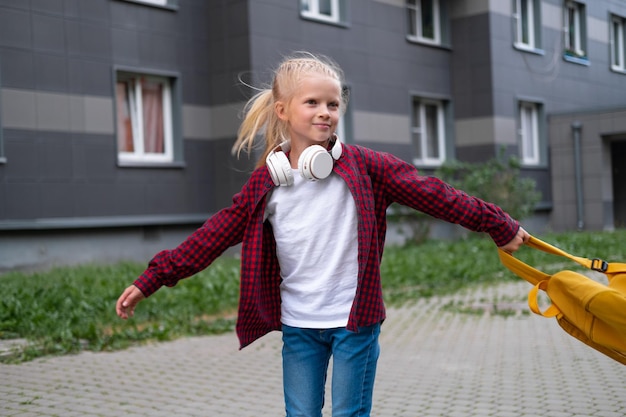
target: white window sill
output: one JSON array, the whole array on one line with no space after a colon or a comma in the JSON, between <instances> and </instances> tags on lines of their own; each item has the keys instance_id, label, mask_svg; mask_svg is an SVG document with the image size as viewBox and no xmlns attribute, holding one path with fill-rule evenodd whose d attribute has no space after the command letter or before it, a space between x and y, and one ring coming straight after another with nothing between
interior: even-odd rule
<instances>
[{"instance_id":1,"label":"white window sill","mask_svg":"<svg viewBox=\"0 0 626 417\"><path fill-rule=\"evenodd\" d=\"M518 43L514 43L513 45L515 49L516 49L520 51L531 53L539 55L545 55L545 51L542 49L531 46L526 44Z\"/></svg>"},{"instance_id":2,"label":"white window sill","mask_svg":"<svg viewBox=\"0 0 626 417\"><path fill-rule=\"evenodd\" d=\"M159 162L151 161L126 161L118 160L117 167L126 168L162 168L166 169L173 168L183 168L187 165L182 161Z\"/></svg>"},{"instance_id":3,"label":"white window sill","mask_svg":"<svg viewBox=\"0 0 626 417\"><path fill-rule=\"evenodd\" d=\"M563 58L566 62L568 62L580 65L589 66L590 62L588 58L586 57L579 57L566 54L565 55L564 53Z\"/></svg>"}]
</instances>

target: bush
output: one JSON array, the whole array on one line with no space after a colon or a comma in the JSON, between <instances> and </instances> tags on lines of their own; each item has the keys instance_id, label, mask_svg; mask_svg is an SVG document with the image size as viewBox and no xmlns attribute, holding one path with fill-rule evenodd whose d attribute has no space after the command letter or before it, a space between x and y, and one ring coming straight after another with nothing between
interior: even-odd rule
<instances>
[{"instance_id":1,"label":"bush","mask_svg":"<svg viewBox=\"0 0 626 417\"><path fill-rule=\"evenodd\" d=\"M519 174L520 168L519 160L515 157L510 157L507 162L502 162L500 158L494 158L482 164L476 164L457 162L445 164L437 171L435 175L457 188L482 199L496 204L516 219L524 219L533 214L535 207L542 195L536 190L536 182L529 178L521 178Z\"/></svg>"}]
</instances>

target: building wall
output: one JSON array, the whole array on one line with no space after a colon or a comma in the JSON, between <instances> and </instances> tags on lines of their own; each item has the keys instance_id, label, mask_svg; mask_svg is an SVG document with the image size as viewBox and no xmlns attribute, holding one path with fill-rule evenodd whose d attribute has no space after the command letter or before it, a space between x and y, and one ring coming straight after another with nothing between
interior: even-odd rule
<instances>
[{"instance_id":1,"label":"building wall","mask_svg":"<svg viewBox=\"0 0 626 417\"><path fill-rule=\"evenodd\" d=\"M626 16L626 3L613 1L582 1L586 6L586 13L588 64L569 62L563 58L563 2L559 0L542 0L541 5L541 28L539 49L532 52L520 50L514 46L514 33L513 2L475 2L475 7L462 6L458 1L453 14L453 83L455 103L457 154L460 159L479 161L502 146L512 154L518 154L519 136L519 122L518 107L520 100L541 103L543 110L542 125L547 133L542 136L542 162L538 166L522 168L523 175L534 179L542 195L541 208L554 209L547 220L536 232L553 228L563 230L566 224L571 227L576 224L562 214L572 206L552 193L563 193L562 182L553 179L561 174L550 164L561 157L562 148L555 147L551 114L558 113L623 107L625 103L626 75L610 70L609 13ZM587 227L599 229L608 227L600 219L611 217L606 213L587 223ZM605 210L611 205L605 198Z\"/></svg>"},{"instance_id":2,"label":"building wall","mask_svg":"<svg viewBox=\"0 0 626 417\"><path fill-rule=\"evenodd\" d=\"M243 175L236 175L238 163L228 156L238 125L237 115L245 96L235 89L226 87L235 84L234 70L245 67L245 47L240 55L222 53L223 48L239 33L247 33L246 16L237 9L245 8L245 2L234 2L215 11L217 2L187 0L177 9L158 8L120 0L92 0L57 2L5 2L0 7L0 92L5 163L0 165L0 222L49 218L86 218L106 216L183 215L211 212L228 203L234 184L241 184ZM114 114L114 69L121 66L147 72L160 71L176 74L182 85L181 103L184 164L169 168L127 168L118 166ZM210 20L224 22L220 30L229 30L219 37ZM226 25L234 16L244 21ZM220 59L214 59L216 50L221 50ZM228 170L230 175L219 175Z\"/></svg>"},{"instance_id":3,"label":"building wall","mask_svg":"<svg viewBox=\"0 0 626 417\"><path fill-rule=\"evenodd\" d=\"M248 176L257 155L239 160L230 155L244 101L271 81L271 70L281 58L293 51L303 50L330 55L343 67L351 97L344 140L393 153L410 162L415 157L410 135L412 95L448 101L448 156L475 163L497 156L502 148L508 155L518 155L518 102L524 99L542 104L543 156L541 165L523 168L523 175L535 179L543 196L540 217L531 220L535 233L548 229L569 230L576 225L571 197L571 117L560 117L564 112L584 121L585 146L591 150L583 166L610 161L612 144L622 139L621 114L606 110L612 130L599 127L598 109L625 107L626 75L609 70L609 12L626 17L626 3L616 0L586 1L589 65L564 61L562 0L541 0L541 46L535 53L514 48L512 0L440 0L445 22L443 45L429 46L408 40L405 0L345 0L345 21L333 25L300 17L297 0L175 0L176 7L151 7L129 0L84 0L40 1L0 0L0 269L124 257L143 260L157 248L170 248L214 212L227 205ZM127 167L117 165L114 80L116 68L173 74L180 83L181 163L167 168ZM624 190L609 187L615 175L585 167L585 193L601 199L585 201L585 225L590 228L611 228L616 193ZM587 120L578 114L597 115Z\"/></svg>"},{"instance_id":4,"label":"building wall","mask_svg":"<svg viewBox=\"0 0 626 417\"><path fill-rule=\"evenodd\" d=\"M550 135L552 148L551 159L554 206L552 217L552 224L555 231L578 230L613 230L615 226L615 218L625 218L624 207L615 205L615 199L623 201L626 190L620 183L613 184L618 177L617 171L624 161L615 161L611 156L612 144L618 142L623 144L626 139L626 109L618 110L600 110L585 112L555 114L550 117ZM576 163L575 125L580 126L579 165Z\"/></svg>"},{"instance_id":5,"label":"building wall","mask_svg":"<svg viewBox=\"0 0 626 417\"><path fill-rule=\"evenodd\" d=\"M293 51L305 50L330 56L343 68L351 94L350 125L350 136L345 140L364 144L373 148L391 150L405 160L412 160L413 152L409 134L411 94L423 94L450 98L450 50L446 47L430 47L406 41L406 13L403 1L349 1L347 10L349 23L345 25L337 25L299 18L299 3L276 0L257 0L250 3L250 14L256 16L250 20L252 70L258 82L269 82L267 70L274 67L281 58Z\"/></svg>"},{"instance_id":6,"label":"building wall","mask_svg":"<svg viewBox=\"0 0 626 417\"><path fill-rule=\"evenodd\" d=\"M0 192L0 270L27 267L125 258L144 261L154 249L171 247L201 224L206 217L231 201L233 190L239 188L247 176L251 162L234 160L229 154L239 123L238 115L247 95L236 88L237 74L249 68L247 10L247 1L177 0L178 7L160 8L123 0L99 0L31 1L11 0L0 3ZM180 82L180 105L183 160L181 164L167 168L118 167L114 111L114 69L122 67L144 72L174 74Z\"/></svg>"}]
</instances>

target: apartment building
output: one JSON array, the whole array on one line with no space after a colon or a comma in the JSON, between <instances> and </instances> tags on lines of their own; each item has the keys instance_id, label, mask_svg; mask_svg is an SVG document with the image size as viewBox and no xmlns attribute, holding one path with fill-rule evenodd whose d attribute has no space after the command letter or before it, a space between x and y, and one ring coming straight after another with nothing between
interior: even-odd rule
<instances>
[{"instance_id":1,"label":"apartment building","mask_svg":"<svg viewBox=\"0 0 626 417\"><path fill-rule=\"evenodd\" d=\"M542 198L534 218L528 220L531 231L600 230L626 226L626 118L626 2L618 0L0 0L0 270L118 259L147 260L155 251L175 245L213 213L230 203L256 161L230 155L243 105L257 87L268 85L272 67L284 56L299 49L329 55L343 67L351 100L339 130L343 140L396 154L429 174L446 160L485 161L504 151L521 159L523 175L535 179Z\"/></svg>"}]
</instances>

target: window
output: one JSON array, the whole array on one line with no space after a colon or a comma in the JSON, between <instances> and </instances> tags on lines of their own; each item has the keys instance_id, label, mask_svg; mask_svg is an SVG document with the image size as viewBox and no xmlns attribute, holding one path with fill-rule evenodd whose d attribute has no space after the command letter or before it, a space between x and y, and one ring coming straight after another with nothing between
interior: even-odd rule
<instances>
[{"instance_id":1,"label":"window","mask_svg":"<svg viewBox=\"0 0 626 417\"><path fill-rule=\"evenodd\" d=\"M337 23L341 21L341 8L343 5L344 0L300 0L301 5L300 10L301 16L312 19L317 20Z\"/></svg>"},{"instance_id":2,"label":"window","mask_svg":"<svg viewBox=\"0 0 626 417\"><path fill-rule=\"evenodd\" d=\"M433 44L441 44L440 13L439 0L407 0L406 6L407 8L409 39L421 42Z\"/></svg>"},{"instance_id":3,"label":"window","mask_svg":"<svg viewBox=\"0 0 626 417\"><path fill-rule=\"evenodd\" d=\"M540 162L539 139L539 104L528 102L520 102L519 113L519 118L520 128L519 132L520 136L520 151L522 163L526 165L538 165Z\"/></svg>"},{"instance_id":4,"label":"window","mask_svg":"<svg viewBox=\"0 0 626 417\"><path fill-rule=\"evenodd\" d=\"M565 35L564 43L565 49L564 53L566 58L575 58L587 60L586 42L585 5L572 1L566 1L564 16L564 37Z\"/></svg>"},{"instance_id":5,"label":"window","mask_svg":"<svg viewBox=\"0 0 626 417\"><path fill-rule=\"evenodd\" d=\"M540 18L539 14L541 9L536 0L514 0L514 17L516 25L515 42L515 46L521 49L533 50L540 48Z\"/></svg>"},{"instance_id":6,"label":"window","mask_svg":"<svg viewBox=\"0 0 626 417\"><path fill-rule=\"evenodd\" d=\"M626 22L626 18L616 16L612 16L611 19L610 31L611 49L611 69L618 71L626 72L626 35L625 30Z\"/></svg>"},{"instance_id":7,"label":"window","mask_svg":"<svg viewBox=\"0 0 626 417\"><path fill-rule=\"evenodd\" d=\"M174 161L174 142L172 102L172 81L167 77L118 72L116 86L116 99L118 162L123 163L170 163Z\"/></svg>"},{"instance_id":8,"label":"window","mask_svg":"<svg viewBox=\"0 0 626 417\"><path fill-rule=\"evenodd\" d=\"M445 159L445 139L444 104L440 101L415 97L413 100L412 117L412 127L411 132L412 140L415 150L414 164L418 165L441 165Z\"/></svg>"}]
</instances>

